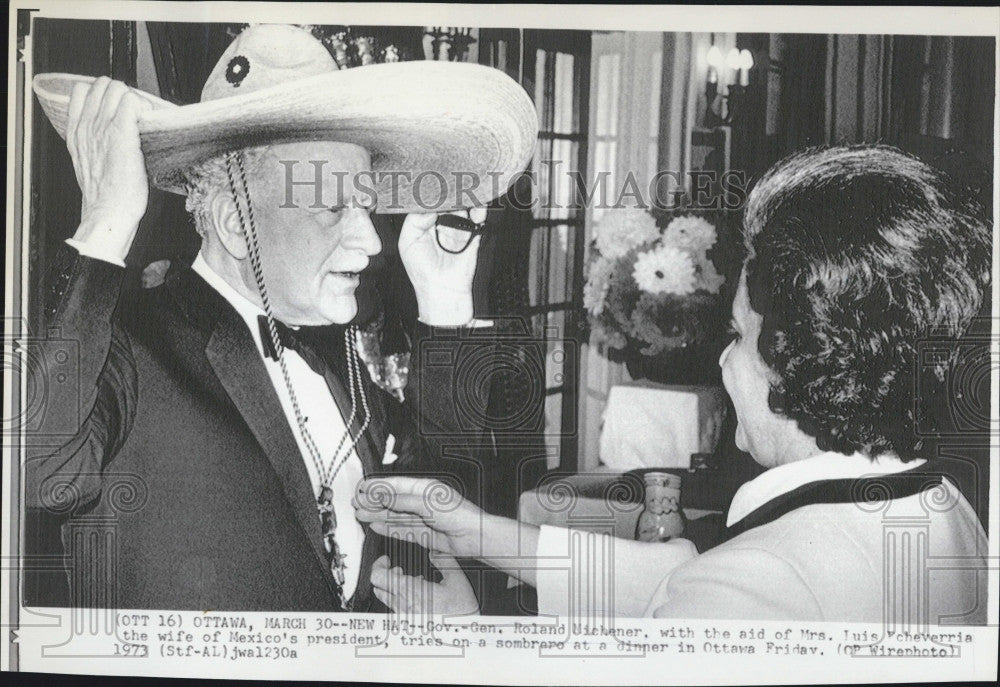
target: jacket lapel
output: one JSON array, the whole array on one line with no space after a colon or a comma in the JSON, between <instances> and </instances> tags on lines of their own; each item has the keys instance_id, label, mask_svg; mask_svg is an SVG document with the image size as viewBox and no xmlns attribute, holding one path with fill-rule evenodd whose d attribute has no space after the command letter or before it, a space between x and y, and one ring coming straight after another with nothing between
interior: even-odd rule
<instances>
[{"instance_id":1,"label":"jacket lapel","mask_svg":"<svg viewBox=\"0 0 1000 687\"><path fill-rule=\"evenodd\" d=\"M214 328L206 346L205 353L219 380L257 440L281 482L289 502L310 543L333 593L335 584L327 562L321 536L321 528L310 480L294 437L264 364L245 324L231 307L222 307Z\"/></svg>"},{"instance_id":2,"label":"jacket lapel","mask_svg":"<svg viewBox=\"0 0 1000 687\"><path fill-rule=\"evenodd\" d=\"M367 429L355 446L355 450L362 464L364 476L369 477L381 470L381 457L378 452L378 445L385 442L377 440L386 430L385 419L380 412L381 404L373 384L368 384L368 371L360 360L362 381L369 399L368 407L373 415ZM327 384L346 425L350 412L351 402L349 394L342 381L348 379L346 352L341 344L342 334L330 334L322 341L315 342L328 366L325 375ZM364 523L365 540L362 548L358 581L351 601L353 610L357 612L378 612L381 605L373 595L370 574L373 561L386 550L385 540L371 531L370 526ZM359 398L357 404L358 412L350 428L355 437L363 424L363 407Z\"/></svg>"},{"instance_id":3,"label":"jacket lapel","mask_svg":"<svg viewBox=\"0 0 1000 687\"><path fill-rule=\"evenodd\" d=\"M336 325L322 328L329 331L321 339L311 340L326 363L327 367L324 377L345 424L350 416L351 400L344 381L349 379L345 347L343 345L343 328ZM368 427L355 446L355 450L362 464L366 478L376 472L381 464L381 456L377 455L376 435L381 432L384 424L378 413L380 405L373 385L368 383L369 374L363 361L359 360L361 378L367 393L369 410L373 415ZM364 420L364 407L359 397L356 401L357 411L349 429L354 437L359 432Z\"/></svg>"},{"instance_id":4,"label":"jacket lapel","mask_svg":"<svg viewBox=\"0 0 1000 687\"><path fill-rule=\"evenodd\" d=\"M332 594L336 594L336 585L327 562L312 484L277 394L246 324L228 302L192 270L183 270L169 282L168 290L173 303L205 338L205 354L219 381L254 435L281 481L290 505L306 534ZM355 446L366 477L381 470L381 457L378 451L378 436L386 429L376 388L368 383L367 372L362 363L362 378L369 396L369 405L373 413L371 425ZM319 348L329 368L324 377L342 416L351 406L349 394L341 379L348 379L341 336L330 334ZM373 604L369 575L372 563L384 548L384 540L373 533L366 524L359 580L352 600L364 611ZM356 433L362 423L357 417L351 428Z\"/></svg>"}]
</instances>

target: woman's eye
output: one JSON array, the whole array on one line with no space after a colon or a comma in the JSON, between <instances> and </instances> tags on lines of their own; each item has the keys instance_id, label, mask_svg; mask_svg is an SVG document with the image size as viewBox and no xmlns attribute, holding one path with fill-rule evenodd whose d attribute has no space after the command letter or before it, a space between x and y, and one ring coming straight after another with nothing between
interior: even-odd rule
<instances>
[{"instance_id":1,"label":"woman's eye","mask_svg":"<svg viewBox=\"0 0 1000 687\"><path fill-rule=\"evenodd\" d=\"M734 325L730 324L727 329L728 331L728 338L732 340L737 342L741 339L741 335Z\"/></svg>"}]
</instances>

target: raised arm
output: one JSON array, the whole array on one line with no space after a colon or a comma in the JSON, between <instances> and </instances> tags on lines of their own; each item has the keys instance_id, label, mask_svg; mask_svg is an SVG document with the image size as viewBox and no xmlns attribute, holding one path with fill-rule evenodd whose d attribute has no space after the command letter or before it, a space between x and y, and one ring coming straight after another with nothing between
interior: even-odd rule
<instances>
[{"instance_id":1,"label":"raised arm","mask_svg":"<svg viewBox=\"0 0 1000 687\"><path fill-rule=\"evenodd\" d=\"M483 421L488 415L490 367L493 362L496 339L492 324L473 319L472 285L477 263L480 236L437 225L440 215L429 213L408 215L399 236L399 252L417 298L419 317L412 342L411 369L403 407L393 404L390 424L397 440L398 470L429 472L440 470L458 475L471 462L447 455L450 446L460 446L464 453L476 451L474 444L488 429ZM473 223L485 220L485 207L469 211ZM469 371L480 372L470 380ZM470 472L468 478L479 478Z\"/></svg>"},{"instance_id":2,"label":"raised arm","mask_svg":"<svg viewBox=\"0 0 1000 687\"><path fill-rule=\"evenodd\" d=\"M25 480L27 506L63 512L86 504L99 494L101 471L123 444L135 411L136 375L127 337L112 321L121 288L124 262L146 208L148 187L137 127L140 111L146 107L124 84L102 77L89 86L80 83L72 94L67 125L67 144L82 193L81 222L69 245L58 250L46 298L47 336L29 342L28 358L43 364L34 370L46 375L39 383L58 387L58 393L47 394L39 422L24 429L28 451Z\"/></svg>"}]
</instances>

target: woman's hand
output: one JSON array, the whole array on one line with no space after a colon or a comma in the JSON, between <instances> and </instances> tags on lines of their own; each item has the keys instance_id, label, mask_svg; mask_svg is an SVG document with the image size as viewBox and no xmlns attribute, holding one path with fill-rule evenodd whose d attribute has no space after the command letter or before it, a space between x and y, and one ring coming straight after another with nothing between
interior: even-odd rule
<instances>
[{"instance_id":1,"label":"woman's hand","mask_svg":"<svg viewBox=\"0 0 1000 687\"><path fill-rule=\"evenodd\" d=\"M441 573L443 580L439 583L429 582L421 577L405 575L400 568L390 568L389 556L383 556L376 560L372 568L371 579L376 597L396 613L417 613L423 615L466 615L479 613L479 604L467 577L453 557L438 554L431 556L431 561Z\"/></svg>"},{"instance_id":2,"label":"woman's hand","mask_svg":"<svg viewBox=\"0 0 1000 687\"><path fill-rule=\"evenodd\" d=\"M77 84L72 91L68 113L66 141L82 196L81 223L74 239L105 256L125 259L146 209L148 198L148 182L138 129L140 113L151 108L150 103L136 95L123 83L100 77L91 84Z\"/></svg>"},{"instance_id":3,"label":"woman's hand","mask_svg":"<svg viewBox=\"0 0 1000 687\"><path fill-rule=\"evenodd\" d=\"M473 320L472 282L475 274L481 235L476 235L462 253L451 253L439 247L436 233L440 233L442 243L451 250L459 250L468 239L468 232L438 225L438 213L423 214L409 214L404 221L398 244L400 256L414 289L417 300L420 320L426 324L437 326L465 326ZM470 211L451 213L467 217L478 224L486 220L486 208L475 208Z\"/></svg>"},{"instance_id":4,"label":"woman's hand","mask_svg":"<svg viewBox=\"0 0 1000 687\"><path fill-rule=\"evenodd\" d=\"M406 477L378 477L362 481L354 501L357 520L370 523L372 530L381 535L411 540L432 551L462 557L479 558L482 554L484 512L457 493L453 488L438 480Z\"/></svg>"},{"instance_id":5,"label":"woman's hand","mask_svg":"<svg viewBox=\"0 0 1000 687\"><path fill-rule=\"evenodd\" d=\"M398 476L371 478L362 482L354 499L357 520L370 524L373 531L382 535L415 542L431 551L466 558L475 558L528 584L535 584L536 554L539 528L499 516L489 515L465 499L451 487L438 480Z\"/></svg>"}]
</instances>

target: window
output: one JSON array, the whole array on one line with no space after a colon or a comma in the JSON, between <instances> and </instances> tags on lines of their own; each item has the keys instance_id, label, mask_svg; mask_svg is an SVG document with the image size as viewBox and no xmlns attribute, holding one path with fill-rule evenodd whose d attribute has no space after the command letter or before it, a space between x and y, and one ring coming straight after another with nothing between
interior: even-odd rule
<instances>
[{"instance_id":1,"label":"window","mask_svg":"<svg viewBox=\"0 0 1000 687\"><path fill-rule=\"evenodd\" d=\"M591 33L587 32L482 30L481 60L502 69L520 81L534 101L539 119L539 137L530 169L534 179L532 209L519 231L525 231L530 247L527 269L527 312L534 333L546 338L545 377L545 431L548 469L576 470L579 446L576 428L579 365L576 353L581 343L583 267L585 240L585 213L573 173L586 174L587 163Z\"/></svg>"}]
</instances>

